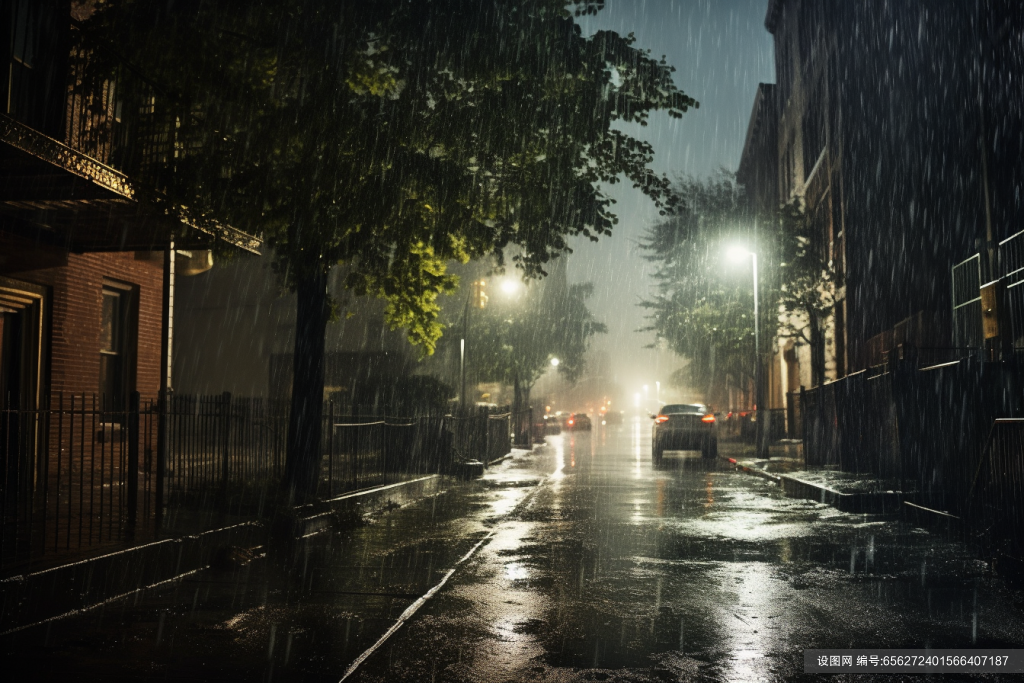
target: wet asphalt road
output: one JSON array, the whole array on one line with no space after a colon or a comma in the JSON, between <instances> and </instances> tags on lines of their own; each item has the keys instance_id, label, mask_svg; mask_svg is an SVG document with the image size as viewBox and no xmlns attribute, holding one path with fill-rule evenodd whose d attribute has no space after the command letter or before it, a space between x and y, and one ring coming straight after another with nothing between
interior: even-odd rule
<instances>
[{"instance_id":1,"label":"wet asphalt road","mask_svg":"<svg viewBox=\"0 0 1024 683\"><path fill-rule=\"evenodd\" d=\"M291 552L237 561L78 615L0 638L6 670L32 672L33 680L340 680L414 602L456 568L445 585L351 673L350 681L519 681L812 680L802 673L802 649L860 647L1024 647L1024 621L1019 592L1007 588L962 546L887 518L846 514L816 503L784 498L776 485L690 453L670 453L662 470L651 469L648 421L549 438L549 446L498 465L484 479L380 517L366 526L308 539ZM722 456L739 455L738 446L722 445ZM912 675L877 680L921 680Z\"/></svg>"}]
</instances>

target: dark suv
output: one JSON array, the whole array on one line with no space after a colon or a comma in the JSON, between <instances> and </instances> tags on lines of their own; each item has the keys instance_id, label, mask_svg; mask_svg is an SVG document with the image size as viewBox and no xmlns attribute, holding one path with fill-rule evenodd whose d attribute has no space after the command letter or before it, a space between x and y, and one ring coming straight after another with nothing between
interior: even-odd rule
<instances>
[{"instance_id":1,"label":"dark suv","mask_svg":"<svg viewBox=\"0 0 1024 683\"><path fill-rule=\"evenodd\" d=\"M652 441L652 460L655 468L661 464L664 450L700 450L705 458L717 457L717 433L715 416L705 404L674 404L664 406L654 418L655 422Z\"/></svg>"}]
</instances>

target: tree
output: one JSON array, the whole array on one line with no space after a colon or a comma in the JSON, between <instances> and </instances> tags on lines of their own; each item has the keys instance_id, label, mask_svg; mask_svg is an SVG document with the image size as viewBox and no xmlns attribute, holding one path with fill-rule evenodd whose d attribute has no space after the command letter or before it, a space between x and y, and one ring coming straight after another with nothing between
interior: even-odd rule
<instances>
[{"instance_id":1,"label":"tree","mask_svg":"<svg viewBox=\"0 0 1024 683\"><path fill-rule=\"evenodd\" d=\"M687 368L689 382L712 396L724 385L726 375L731 375L743 385L754 378L753 288L746 278L730 276L729 271L737 268L726 263L723 252L730 242L743 241L749 245L752 221L740 187L736 185L734 173L722 170L707 179L688 177L679 180L676 189L682 200L680 207L666 220L650 228L641 244L646 259L654 264L655 295L640 303L648 312L648 327L675 352L690 361Z\"/></svg>"},{"instance_id":2,"label":"tree","mask_svg":"<svg viewBox=\"0 0 1024 683\"><path fill-rule=\"evenodd\" d=\"M585 356L593 336L608 331L604 324L596 320L586 304L593 291L592 283L584 283L561 287L553 280L531 286L518 300L492 300L487 309L474 312L470 333L474 370L484 381L497 381L513 387L517 408L526 400L533 385L550 368L551 358L559 358L558 372L573 384L582 374L586 365Z\"/></svg>"},{"instance_id":3,"label":"tree","mask_svg":"<svg viewBox=\"0 0 1024 683\"><path fill-rule=\"evenodd\" d=\"M812 384L817 387L825 381L825 323L835 308L835 268L827 260L808 219L805 203L802 198L797 197L780 207L778 219L779 243L781 247L780 281L776 294L778 310L784 314L780 316L779 336L793 337L807 344L811 351Z\"/></svg>"},{"instance_id":4,"label":"tree","mask_svg":"<svg viewBox=\"0 0 1024 683\"><path fill-rule=\"evenodd\" d=\"M152 3L141 0L109 0L82 26L83 52L115 51L159 82L179 125L180 155L163 160L164 191L173 205L194 215L262 231L284 283L298 294L294 377L288 441L287 486L301 496L313 491L319 474L325 330L334 309L326 288L329 269L342 262L350 267L346 285L354 294L385 298L390 325L407 329L410 341L430 354L442 332L437 298L457 287L446 262L494 253L501 264L508 245L520 247L512 261L529 277L542 276L546 261L567 249L568 237L609 235L616 219L601 185L625 177L667 211L676 205L667 180L651 171L652 147L612 126L617 121L645 124L650 111L660 109L677 118L697 103L672 84L672 68L611 31L584 38L573 16L599 10L599 0L581 0L567 8L562 0L462 0L346 2L299 0Z\"/></svg>"}]
</instances>

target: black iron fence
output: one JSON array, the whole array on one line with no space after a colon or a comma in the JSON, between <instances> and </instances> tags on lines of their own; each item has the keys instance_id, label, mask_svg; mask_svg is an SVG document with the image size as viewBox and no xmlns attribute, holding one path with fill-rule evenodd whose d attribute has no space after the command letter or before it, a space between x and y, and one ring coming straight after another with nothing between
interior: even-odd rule
<instances>
[{"instance_id":1,"label":"black iron fence","mask_svg":"<svg viewBox=\"0 0 1024 683\"><path fill-rule=\"evenodd\" d=\"M75 551L88 546L101 546L133 536L140 526L139 521L152 518L155 513L157 412L154 401L141 402L137 393L123 410L108 410L99 397L56 395L51 404L38 410L0 409L0 456L4 469L0 501L3 517L0 529L0 566L6 567L38 555Z\"/></svg>"},{"instance_id":2,"label":"black iron fence","mask_svg":"<svg viewBox=\"0 0 1024 683\"><path fill-rule=\"evenodd\" d=\"M228 509L243 510L249 497L270 483L279 481L284 474L287 405L282 402L256 398L234 397L228 392L218 396L197 396L175 395L168 401L167 418L167 445L165 470L165 494L168 504L217 504ZM158 410L154 401L151 409L154 413Z\"/></svg>"},{"instance_id":3,"label":"black iron fence","mask_svg":"<svg viewBox=\"0 0 1024 683\"><path fill-rule=\"evenodd\" d=\"M903 347L892 351L884 373L859 372L802 393L804 456L809 467L831 467L900 481L905 490L912 490L922 505L956 515L965 515L972 477L984 455L987 434L1000 419L1019 417L1024 409L1024 398L1021 394L1022 366L1018 361L985 362L979 354L963 360L924 365L915 348ZM1016 460L1006 460L1003 475L1011 478L1024 476L1024 449L1020 449ZM981 480L973 495L988 498Z\"/></svg>"},{"instance_id":4,"label":"black iron fence","mask_svg":"<svg viewBox=\"0 0 1024 683\"><path fill-rule=\"evenodd\" d=\"M970 480L965 513L972 522L973 535L985 546L1018 559L1024 558L1024 544L1019 530L1024 528L1024 467L1020 464L1024 453L1024 418L996 419L989 432L980 459Z\"/></svg>"},{"instance_id":5,"label":"black iron fence","mask_svg":"<svg viewBox=\"0 0 1024 683\"><path fill-rule=\"evenodd\" d=\"M454 456L449 416L427 416L410 418L392 417L356 422L339 423L331 422L332 429L327 438L325 458L322 463L322 474L318 493L322 496L331 497L345 492L398 481L407 476L427 474L445 474L451 472Z\"/></svg>"},{"instance_id":6,"label":"black iron fence","mask_svg":"<svg viewBox=\"0 0 1024 683\"><path fill-rule=\"evenodd\" d=\"M481 410L469 415L448 416L448 418L453 439L455 457L463 461L478 460L486 465L510 452L512 440L512 413Z\"/></svg>"},{"instance_id":7,"label":"black iron fence","mask_svg":"<svg viewBox=\"0 0 1024 683\"><path fill-rule=\"evenodd\" d=\"M0 496L0 566L5 572L39 558L48 558L156 536L162 520L193 519L188 510L212 510L230 515L259 516L269 495L284 478L288 406L286 402L234 397L227 393L215 396L172 396L165 402L133 395L123 410L107 410L101 396L54 396L50 404L34 411L10 407L0 410L0 460L4 466ZM451 472L456 461L477 460L490 463L512 450L512 414L487 410L461 415L399 417L354 412L343 420L329 401L324 410L321 469L317 494L326 497L419 475Z\"/></svg>"}]
</instances>

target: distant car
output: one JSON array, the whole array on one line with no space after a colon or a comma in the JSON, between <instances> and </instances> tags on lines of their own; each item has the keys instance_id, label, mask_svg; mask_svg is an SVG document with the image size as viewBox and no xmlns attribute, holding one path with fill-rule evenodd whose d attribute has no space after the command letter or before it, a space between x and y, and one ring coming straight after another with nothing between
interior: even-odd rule
<instances>
[{"instance_id":1,"label":"distant car","mask_svg":"<svg viewBox=\"0 0 1024 683\"><path fill-rule=\"evenodd\" d=\"M621 411L607 411L602 418L602 423L608 425L621 425L623 421L623 415Z\"/></svg>"},{"instance_id":2,"label":"distant car","mask_svg":"<svg viewBox=\"0 0 1024 683\"><path fill-rule=\"evenodd\" d=\"M543 419L543 434L556 435L561 433L562 429L562 425L561 421L557 415L545 415Z\"/></svg>"},{"instance_id":3,"label":"distant car","mask_svg":"<svg viewBox=\"0 0 1024 683\"><path fill-rule=\"evenodd\" d=\"M652 461L655 467L659 467L665 450L700 450L705 458L718 457L716 419L709 407L703 404L671 404L664 406L654 418L655 422L652 437Z\"/></svg>"},{"instance_id":4,"label":"distant car","mask_svg":"<svg viewBox=\"0 0 1024 683\"><path fill-rule=\"evenodd\" d=\"M585 413L572 413L566 421L566 428L572 431L590 431L592 428L592 424L590 418Z\"/></svg>"}]
</instances>

